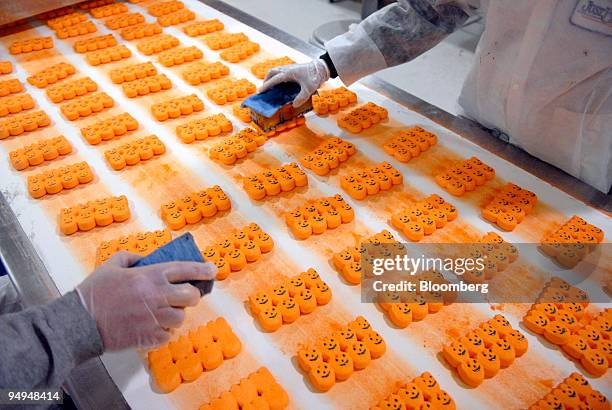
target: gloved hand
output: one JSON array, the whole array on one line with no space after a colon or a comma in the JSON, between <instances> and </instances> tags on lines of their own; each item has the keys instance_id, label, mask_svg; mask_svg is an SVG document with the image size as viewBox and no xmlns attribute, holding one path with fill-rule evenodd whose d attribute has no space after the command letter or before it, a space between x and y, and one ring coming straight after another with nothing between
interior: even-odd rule
<instances>
[{"instance_id":1,"label":"gloved hand","mask_svg":"<svg viewBox=\"0 0 612 410\"><path fill-rule=\"evenodd\" d=\"M273 68L267 74L264 80L264 83L260 90L262 92L280 83L287 82L296 82L300 84L301 88L300 92L293 101L293 106L297 107L305 103L320 86L330 78L330 74L329 69L323 60L319 59L315 59L308 63L295 64Z\"/></svg>"},{"instance_id":2,"label":"gloved hand","mask_svg":"<svg viewBox=\"0 0 612 410\"><path fill-rule=\"evenodd\" d=\"M139 255L126 252L119 252L99 267L76 288L86 308L96 322L105 350L112 351L130 348L145 348L155 346L168 341L170 337L168 329L180 326L184 320L184 307L196 305L201 297L198 289L189 284L175 284L175 282L191 280L207 280L214 279L217 269L215 265L210 263L182 262L172 262L133 268L128 268L139 259Z\"/></svg>"}]
</instances>

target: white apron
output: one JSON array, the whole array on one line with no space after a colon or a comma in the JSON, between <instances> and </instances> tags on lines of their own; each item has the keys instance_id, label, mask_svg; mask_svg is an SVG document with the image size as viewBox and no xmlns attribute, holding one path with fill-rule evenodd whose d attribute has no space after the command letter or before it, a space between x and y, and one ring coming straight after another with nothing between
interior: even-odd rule
<instances>
[{"instance_id":1,"label":"white apron","mask_svg":"<svg viewBox=\"0 0 612 410\"><path fill-rule=\"evenodd\" d=\"M612 180L612 0L493 0L481 2L486 20L486 27L478 46L473 67L464 85L459 101L466 114L487 127L498 129L509 136L509 141L533 155L562 169L605 193L610 190Z\"/></svg>"}]
</instances>

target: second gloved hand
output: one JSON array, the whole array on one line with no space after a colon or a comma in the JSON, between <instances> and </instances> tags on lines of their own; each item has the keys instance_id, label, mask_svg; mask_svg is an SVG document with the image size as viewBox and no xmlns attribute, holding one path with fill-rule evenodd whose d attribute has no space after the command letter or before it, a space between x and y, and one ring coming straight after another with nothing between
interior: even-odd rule
<instances>
[{"instance_id":1,"label":"second gloved hand","mask_svg":"<svg viewBox=\"0 0 612 410\"><path fill-rule=\"evenodd\" d=\"M300 92L293 101L293 106L297 107L306 102L315 91L325 82L330 78L330 73L328 68L324 61L320 59L315 59L308 63L287 65L271 69L265 77L263 86L261 87L260 92L264 91L278 84L285 82L298 82L301 88Z\"/></svg>"},{"instance_id":2,"label":"second gloved hand","mask_svg":"<svg viewBox=\"0 0 612 410\"><path fill-rule=\"evenodd\" d=\"M132 268L129 267L141 257L127 252L119 252L99 267L84 281L77 287L77 291L96 324L106 351L111 351L129 348L145 348L155 346L168 341L170 337L168 329L180 326L184 320L184 307L196 305L201 297L198 289L189 284L175 284L179 282L193 280L214 280L217 269L215 265L210 263L184 262L172 262Z\"/></svg>"}]
</instances>

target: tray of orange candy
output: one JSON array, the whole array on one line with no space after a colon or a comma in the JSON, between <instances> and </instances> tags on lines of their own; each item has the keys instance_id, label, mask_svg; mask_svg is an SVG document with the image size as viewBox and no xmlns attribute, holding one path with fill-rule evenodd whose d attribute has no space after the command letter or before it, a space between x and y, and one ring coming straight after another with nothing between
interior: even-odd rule
<instances>
[{"instance_id":1,"label":"tray of orange candy","mask_svg":"<svg viewBox=\"0 0 612 410\"><path fill-rule=\"evenodd\" d=\"M357 371L366 369L373 361L383 356L386 351L386 343L380 334L374 330L368 321L363 316L359 316L341 329L325 337L319 338L314 344L300 349L297 353L297 360L299 367L307 376L311 386L318 391L325 392L331 389L336 383L347 380Z\"/></svg>"},{"instance_id":2,"label":"tray of orange candy","mask_svg":"<svg viewBox=\"0 0 612 410\"><path fill-rule=\"evenodd\" d=\"M243 186L249 197L255 200L261 200L268 196L275 196L285 192L293 191L294 189L308 185L308 180L307 176L301 168L295 163L290 164L249 176L244 181Z\"/></svg>"},{"instance_id":3,"label":"tray of orange candy","mask_svg":"<svg viewBox=\"0 0 612 410\"><path fill-rule=\"evenodd\" d=\"M189 224L194 224L199 222L203 219L210 218L216 215L220 212L229 210L231 207L231 201L222 189L217 184L214 187L191 193L179 199L172 201L161 206L161 217L171 230L178 230Z\"/></svg>"},{"instance_id":4,"label":"tray of orange candy","mask_svg":"<svg viewBox=\"0 0 612 410\"><path fill-rule=\"evenodd\" d=\"M230 234L216 244L210 245L204 248L202 254L205 260L215 263L218 269L216 277L217 280L224 280L233 272L241 271L247 267L249 263L253 263L261 259L262 255L272 251L275 244L271 236L265 232L255 223L251 223L240 230L235 230Z\"/></svg>"},{"instance_id":5,"label":"tray of orange candy","mask_svg":"<svg viewBox=\"0 0 612 410\"><path fill-rule=\"evenodd\" d=\"M249 299L250 310L263 330L273 332L277 330L284 324L290 324L296 321L300 316L312 313L320 306L326 305L332 299L332 291L315 270L311 268L308 271L282 281L275 286L251 295Z\"/></svg>"},{"instance_id":6,"label":"tray of orange candy","mask_svg":"<svg viewBox=\"0 0 612 410\"><path fill-rule=\"evenodd\" d=\"M348 224L354 220L355 214L351 205L346 202L342 196L338 194L332 197L327 197L310 200L301 206L285 214L285 221L295 238L302 240L307 239L313 234L319 234L323 233L329 229L334 229L343 224Z\"/></svg>"},{"instance_id":7,"label":"tray of orange candy","mask_svg":"<svg viewBox=\"0 0 612 410\"><path fill-rule=\"evenodd\" d=\"M122 170L128 166L132 166L160 155L164 154L166 150L165 145L156 135L148 135L150 136L134 140L130 142L105 151L104 155L111 168L115 170Z\"/></svg>"},{"instance_id":8,"label":"tray of orange candy","mask_svg":"<svg viewBox=\"0 0 612 410\"><path fill-rule=\"evenodd\" d=\"M493 378L502 370L510 366L528 350L528 341L520 331L512 328L511 324L501 315L496 315L491 319L480 324L480 326L461 337L444 346L442 356L449 365L454 368L461 380L470 387L477 387L486 379Z\"/></svg>"},{"instance_id":9,"label":"tray of orange candy","mask_svg":"<svg viewBox=\"0 0 612 410\"><path fill-rule=\"evenodd\" d=\"M71 235L79 231L89 231L97 226L102 227L107 226L113 223L123 222L129 219L131 214L127 199L124 195L115 197L102 198L68 208L64 208L60 210L59 225L60 231L65 235Z\"/></svg>"},{"instance_id":10,"label":"tray of orange candy","mask_svg":"<svg viewBox=\"0 0 612 410\"><path fill-rule=\"evenodd\" d=\"M300 159L300 163L306 168L321 176L327 175L333 169L338 167L356 153L356 149L354 144L336 137L332 137L324 141L313 150L305 155Z\"/></svg>"},{"instance_id":11,"label":"tray of orange candy","mask_svg":"<svg viewBox=\"0 0 612 410\"><path fill-rule=\"evenodd\" d=\"M245 128L234 134L224 138L221 142L214 146L209 151L210 158L220 162L225 165L233 165L238 160L245 157L250 153L255 151L260 146L266 142L267 137L260 132L252 128Z\"/></svg>"},{"instance_id":12,"label":"tray of orange candy","mask_svg":"<svg viewBox=\"0 0 612 410\"><path fill-rule=\"evenodd\" d=\"M353 133L359 133L388 118L388 113L386 109L372 102L365 103L366 104L356 108L345 114L338 117L337 123L339 127Z\"/></svg>"},{"instance_id":13,"label":"tray of orange candy","mask_svg":"<svg viewBox=\"0 0 612 410\"><path fill-rule=\"evenodd\" d=\"M235 357L242 351L242 343L224 318L220 317L196 328L183 335L156 349L149 351L147 357L148 366L157 389L163 393L168 393L178 388L181 384L194 381L204 373L213 371L225 361Z\"/></svg>"},{"instance_id":14,"label":"tray of orange candy","mask_svg":"<svg viewBox=\"0 0 612 410\"><path fill-rule=\"evenodd\" d=\"M353 198L359 200L365 199L367 196L371 196L390 189L395 185L399 185L403 183L403 177L401 173L388 162L384 162L373 166L365 168L360 171L350 173L341 178L341 187Z\"/></svg>"},{"instance_id":15,"label":"tray of orange candy","mask_svg":"<svg viewBox=\"0 0 612 410\"><path fill-rule=\"evenodd\" d=\"M214 115L189 121L185 123L181 124L176 127L176 134L182 142L188 144L198 140L198 141L233 131L233 125L224 114L220 113Z\"/></svg>"},{"instance_id":16,"label":"tray of orange candy","mask_svg":"<svg viewBox=\"0 0 612 410\"><path fill-rule=\"evenodd\" d=\"M37 142L12 151L9 154L10 162L14 169L19 171L42 164L47 161L51 161L71 153L72 151L72 146L64 136L60 136L43 140Z\"/></svg>"}]
</instances>

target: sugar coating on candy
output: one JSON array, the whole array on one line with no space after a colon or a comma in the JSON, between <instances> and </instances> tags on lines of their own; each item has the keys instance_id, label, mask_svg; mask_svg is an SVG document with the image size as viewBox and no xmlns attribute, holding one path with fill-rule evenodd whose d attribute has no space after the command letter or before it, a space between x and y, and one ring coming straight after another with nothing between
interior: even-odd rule
<instances>
[{"instance_id":1,"label":"sugar coating on candy","mask_svg":"<svg viewBox=\"0 0 612 410\"><path fill-rule=\"evenodd\" d=\"M50 86L46 90L46 95L52 102L57 103L64 101L73 99L79 96L85 95L92 92L97 91L98 87L96 83L89 77L85 77L80 79L64 82Z\"/></svg>"},{"instance_id":2,"label":"sugar coating on candy","mask_svg":"<svg viewBox=\"0 0 612 410\"><path fill-rule=\"evenodd\" d=\"M14 114L34 108L35 103L32 97L29 94L25 93L0 98L0 117L6 116L10 114Z\"/></svg>"},{"instance_id":3,"label":"sugar coating on candy","mask_svg":"<svg viewBox=\"0 0 612 410\"><path fill-rule=\"evenodd\" d=\"M154 104L151 107L151 112L158 121L163 121L189 115L195 112L199 112L204 110L204 104L201 99L194 94L190 95L171 99L167 101Z\"/></svg>"},{"instance_id":4,"label":"sugar coating on candy","mask_svg":"<svg viewBox=\"0 0 612 410\"><path fill-rule=\"evenodd\" d=\"M316 174L321 176L326 175L333 169L336 168L357 152L354 144L336 137L332 137L320 143L316 148L305 155L300 160L301 165L308 169L312 170Z\"/></svg>"},{"instance_id":5,"label":"sugar coating on candy","mask_svg":"<svg viewBox=\"0 0 612 410\"><path fill-rule=\"evenodd\" d=\"M457 162L446 170L435 177L436 183L453 195L460 196L467 192L473 191L495 177L495 170L491 167L481 161L476 156L472 158Z\"/></svg>"},{"instance_id":6,"label":"sugar coating on candy","mask_svg":"<svg viewBox=\"0 0 612 410\"><path fill-rule=\"evenodd\" d=\"M212 19L210 20L200 21L187 25L183 27L183 31L189 36L194 37L219 31L224 29L224 24L217 19Z\"/></svg>"},{"instance_id":7,"label":"sugar coating on candy","mask_svg":"<svg viewBox=\"0 0 612 410\"><path fill-rule=\"evenodd\" d=\"M116 239L102 242L97 248L96 253L96 267L103 263L119 251L125 251L138 254L141 256L145 256L162 246L170 242L172 238L171 232L166 229L162 230L147 232L142 232L120 237Z\"/></svg>"},{"instance_id":8,"label":"sugar coating on candy","mask_svg":"<svg viewBox=\"0 0 612 410\"><path fill-rule=\"evenodd\" d=\"M176 0L172 0L170 1L160 2L152 5L147 8L147 12L152 16L157 17L175 12L184 8L184 3L180 1Z\"/></svg>"},{"instance_id":9,"label":"sugar coating on candy","mask_svg":"<svg viewBox=\"0 0 612 410\"><path fill-rule=\"evenodd\" d=\"M71 189L79 185L88 183L93 181L94 176L89 165L85 162L82 162L53 169L49 169L39 174L28 176L28 191L31 197L35 199L58 193L65 189Z\"/></svg>"},{"instance_id":10,"label":"sugar coating on candy","mask_svg":"<svg viewBox=\"0 0 612 410\"><path fill-rule=\"evenodd\" d=\"M123 39L130 41L130 40L139 39L146 37L150 37L162 33L162 27L155 23L143 23L121 29L120 34Z\"/></svg>"},{"instance_id":11,"label":"sugar coating on candy","mask_svg":"<svg viewBox=\"0 0 612 410\"><path fill-rule=\"evenodd\" d=\"M9 152L9 159L14 169L20 171L61 157L72 153L72 146L64 136L60 136L43 140L37 142Z\"/></svg>"},{"instance_id":12,"label":"sugar coating on candy","mask_svg":"<svg viewBox=\"0 0 612 410\"><path fill-rule=\"evenodd\" d=\"M188 21L195 20L195 14L191 10L185 9L181 9L158 17L157 20L158 24L162 26L162 27L166 27L183 23Z\"/></svg>"},{"instance_id":13,"label":"sugar coating on candy","mask_svg":"<svg viewBox=\"0 0 612 410\"><path fill-rule=\"evenodd\" d=\"M286 408L289 404L289 397L283 387L274 378L267 368L263 367L249 375L230 387L230 389L208 403L201 405L198 410L231 409L239 408L246 409L276 409L281 410Z\"/></svg>"},{"instance_id":14,"label":"sugar coating on candy","mask_svg":"<svg viewBox=\"0 0 612 410\"><path fill-rule=\"evenodd\" d=\"M201 59L203 55L202 51L195 46L191 46L187 47L179 47L165 51L159 54L158 60L163 66L169 67L186 63Z\"/></svg>"},{"instance_id":15,"label":"sugar coating on candy","mask_svg":"<svg viewBox=\"0 0 612 410\"><path fill-rule=\"evenodd\" d=\"M246 79L223 79L223 80L216 82L212 87L207 90L207 96L217 104L222 105L233 102L246 97L252 94L257 90L256 85Z\"/></svg>"},{"instance_id":16,"label":"sugar coating on candy","mask_svg":"<svg viewBox=\"0 0 612 410\"><path fill-rule=\"evenodd\" d=\"M205 43L210 49L214 50L225 49L242 42L250 40L245 34L241 32L237 33L217 32L219 33L213 33L206 36L203 39Z\"/></svg>"},{"instance_id":17,"label":"sugar coating on candy","mask_svg":"<svg viewBox=\"0 0 612 410\"><path fill-rule=\"evenodd\" d=\"M528 350L528 342L524 335L517 329L513 329L509 322L501 315L496 315L491 319L482 323L476 328L445 346L442 351L442 356L450 366L454 368L461 380L470 387L477 387L487 378L492 378L502 370L510 366L515 360L523 355Z\"/></svg>"},{"instance_id":18,"label":"sugar coating on candy","mask_svg":"<svg viewBox=\"0 0 612 410\"><path fill-rule=\"evenodd\" d=\"M161 34L156 36L145 39L138 43L137 47L139 51L146 55L152 55L179 45L180 44L179 40L175 37L171 35L167 34Z\"/></svg>"},{"instance_id":19,"label":"sugar coating on candy","mask_svg":"<svg viewBox=\"0 0 612 410\"><path fill-rule=\"evenodd\" d=\"M251 41L245 41L236 44L225 49L219 54L222 59L232 63L236 63L242 61L256 53L260 50L259 44Z\"/></svg>"},{"instance_id":20,"label":"sugar coating on candy","mask_svg":"<svg viewBox=\"0 0 612 410\"><path fill-rule=\"evenodd\" d=\"M59 229L65 235L71 235L79 231L88 231L96 227L102 227L128 220L131 216L129 205L126 197L122 195L123 196L102 198L84 203L71 207L61 209L59 217Z\"/></svg>"},{"instance_id":21,"label":"sugar coating on candy","mask_svg":"<svg viewBox=\"0 0 612 410\"><path fill-rule=\"evenodd\" d=\"M609 366L611 347L610 338L612 334L612 311L606 308L595 313L586 311L589 306L589 297L586 291L572 285L559 277L552 277L547 283L533 305L524 317L523 322L527 328L563 350L567 358L580 364L585 372L595 377L606 375Z\"/></svg>"},{"instance_id":22,"label":"sugar coating on candy","mask_svg":"<svg viewBox=\"0 0 612 410\"><path fill-rule=\"evenodd\" d=\"M242 348L241 342L225 319L221 317L195 328L186 333L174 338L168 343L148 352L147 359L149 369L155 385L160 392L169 393L175 389L182 383L192 382L198 378L205 372L214 370L224 362L238 355Z\"/></svg>"},{"instance_id":23,"label":"sugar coating on candy","mask_svg":"<svg viewBox=\"0 0 612 410\"><path fill-rule=\"evenodd\" d=\"M383 145L383 149L390 155L391 155L401 162L407 162L414 158L418 157L422 153L428 150L432 147L437 144L437 136L430 132L419 126L414 126L405 130L401 130L395 133L390 141Z\"/></svg>"},{"instance_id":24,"label":"sugar coating on candy","mask_svg":"<svg viewBox=\"0 0 612 410\"><path fill-rule=\"evenodd\" d=\"M106 160L114 170L121 170L125 168L156 157L165 153L166 149L164 144L156 135L150 135L146 137L137 139L133 141L105 151L104 155Z\"/></svg>"},{"instance_id":25,"label":"sugar coating on candy","mask_svg":"<svg viewBox=\"0 0 612 410\"><path fill-rule=\"evenodd\" d=\"M129 113L124 113L92 124L86 127L80 129L82 137L90 144L95 146L103 141L107 141L124 135L138 128L138 121L133 118Z\"/></svg>"},{"instance_id":26,"label":"sugar coating on candy","mask_svg":"<svg viewBox=\"0 0 612 410\"><path fill-rule=\"evenodd\" d=\"M96 32L97 28L88 18L85 14L78 12L67 14L59 17L53 18L47 21L47 25L53 30L54 30L58 38L63 39L74 37L90 33Z\"/></svg>"},{"instance_id":27,"label":"sugar coating on candy","mask_svg":"<svg viewBox=\"0 0 612 410\"><path fill-rule=\"evenodd\" d=\"M320 234L329 229L334 229L338 227L342 224L346 224L354 221L354 211L350 205L339 195L332 197L326 197L308 200L302 205L290 211L285 214L285 222L292 232L295 238L302 240L309 238L313 234Z\"/></svg>"},{"instance_id":28,"label":"sugar coating on candy","mask_svg":"<svg viewBox=\"0 0 612 410\"><path fill-rule=\"evenodd\" d=\"M213 62L211 63L199 61L188 66L183 72L183 78L190 84L194 86L214 80L228 75L230 71L227 66L220 62Z\"/></svg>"},{"instance_id":29,"label":"sugar coating on candy","mask_svg":"<svg viewBox=\"0 0 612 410\"><path fill-rule=\"evenodd\" d=\"M359 133L384 120L388 117L388 113L386 109L372 102L367 103L354 109L349 112L338 117L337 123L339 127L356 134Z\"/></svg>"},{"instance_id":30,"label":"sugar coating on candy","mask_svg":"<svg viewBox=\"0 0 612 410\"><path fill-rule=\"evenodd\" d=\"M251 112L250 108L246 107L242 107L240 101L239 103L235 103L232 107L232 111L234 115L235 116L241 121L244 123L251 123Z\"/></svg>"},{"instance_id":31,"label":"sugar coating on candy","mask_svg":"<svg viewBox=\"0 0 612 410\"><path fill-rule=\"evenodd\" d=\"M543 251L548 255L553 258L562 266L566 268L572 268L578 264L584 257L595 249L598 243L603 242L605 233L602 229L587 222L581 217L574 215L567 221L557 229L544 237L541 242Z\"/></svg>"},{"instance_id":32,"label":"sugar coating on candy","mask_svg":"<svg viewBox=\"0 0 612 410\"><path fill-rule=\"evenodd\" d=\"M396 382L393 392L383 399L375 406L370 407L370 410L375 410L399 408L422 409L435 409L456 410L457 407L454 400L446 391L442 389L437 381L430 372L425 372L407 383L402 382Z\"/></svg>"},{"instance_id":33,"label":"sugar coating on candy","mask_svg":"<svg viewBox=\"0 0 612 410\"><path fill-rule=\"evenodd\" d=\"M294 322L301 316L312 312L319 306L326 305L332 299L332 291L315 270L311 268L293 277L287 278L273 286L269 286L249 296L250 311L264 330L271 332L278 330L282 324L289 324ZM245 244L246 251L251 252L252 258L256 256L252 245ZM270 317L269 311L270 307L279 313L280 317Z\"/></svg>"},{"instance_id":34,"label":"sugar coating on candy","mask_svg":"<svg viewBox=\"0 0 612 410\"><path fill-rule=\"evenodd\" d=\"M386 343L382 337L363 316L358 316L355 320L351 321L347 325L325 337L317 339L314 343L306 345L297 352L297 361L301 371L305 373L312 387L318 391L324 392L329 390L338 382L346 381L356 371L366 369L372 361L382 357L386 352Z\"/></svg>"},{"instance_id":35,"label":"sugar coating on candy","mask_svg":"<svg viewBox=\"0 0 612 410\"><path fill-rule=\"evenodd\" d=\"M567 409L571 408L600 409L605 410L610 409L611 406L606 394L594 389L590 384L586 378L579 373L573 372L539 400L531 405L528 409L566 408Z\"/></svg>"},{"instance_id":36,"label":"sugar coating on candy","mask_svg":"<svg viewBox=\"0 0 612 410\"><path fill-rule=\"evenodd\" d=\"M172 83L168 77L164 74L160 74L156 75L146 76L144 78L140 78L135 80L122 83L122 89L127 97L132 98L149 94L172 88ZM154 70L147 69L144 73L152 73Z\"/></svg>"},{"instance_id":37,"label":"sugar coating on candy","mask_svg":"<svg viewBox=\"0 0 612 410\"><path fill-rule=\"evenodd\" d=\"M218 269L216 277L217 280L224 280L233 272L239 271L246 268L249 263L253 263L260 259L262 255L271 251L274 246L274 242L271 236L265 232L255 223L251 223L240 230L234 230L218 242L205 247L202 253L205 260L214 263ZM212 189L221 189L217 187Z\"/></svg>"},{"instance_id":38,"label":"sugar coating on candy","mask_svg":"<svg viewBox=\"0 0 612 410\"><path fill-rule=\"evenodd\" d=\"M118 15L111 17L105 21L106 28L113 30L124 28L138 24L143 23L145 20L143 15L139 13L123 13Z\"/></svg>"},{"instance_id":39,"label":"sugar coating on candy","mask_svg":"<svg viewBox=\"0 0 612 410\"><path fill-rule=\"evenodd\" d=\"M233 128L232 123L226 118L224 114L220 113L200 119L192 120L186 123L178 125L176 128L176 134L183 143L192 143L197 140L200 141L212 137L218 136L224 133L232 132Z\"/></svg>"},{"instance_id":40,"label":"sugar coating on candy","mask_svg":"<svg viewBox=\"0 0 612 410\"><path fill-rule=\"evenodd\" d=\"M312 96L313 111L318 115L323 115L332 114L338 112L339 110L357 103L357 94L343 87L333 89L325 90L320 90Z\"/></svg>"},{"instance_id":41,"label":"sugar coating on candy","mask_svg":"<svg viewBox=\"0 0 612 410\"><path fill-rule=\"evenodd\" d=\"M377 302L380 307L385 313L386 317L398 328L405 328L413 322L417 322L426 318L428 314L432 314L438 312L445 306L450 304L455 300L456 294L452 292L432 292L419 290L414 292L386 292L377 295ZM414 280L415 284L420 280L433 282L439 284L448 284L448 282L440 273L433 271L423 271L418 273ZM362 253L361 258L365 258L368 248L363 252L357 252L354 248L349 248L337 257L346 260L350 254L353 259L359 258L356 253ZM392 252L395 254L404 254L403 250L400 252ZM358 264L364 263L360 258Z\"/></svg>"},{"instance_id":42,"label":"sugar coating on candy","mask_svg":"<svg viewBox=\"0 0 612 410\"><path fill-rule=\"evenodd\" d=\"M269 70L273 68L292 64L296 62L290 58L285 56L279 58L269 59L255 64L251 67L251 71L256 77L260 79L264 79Z\"/></svg>"},{"instance_id":43,"label":"sugar coating on candy","mask_svg":"<svg viewBox=\"0 0 612 410\"><path fill-rule=\"evenodd\" d=\"M286 165L248 176L244 179L243 186L248 195L255 200L261 200L268 196L274 196L278 195L282 192L288 192L300 187L308 185L308 180L304 171L295 163L291 163Z\"/></svg>"},{"instance_id":44,"label":"sugar coating on candy","mask_svg":"<svg viewBox=\"0 0 612 410\"><path fill-rule=\"evenodd\" d=\"M104 92L100 92L98 93L90 94L76 99L64 104L60 108L60 110L66 119L73 121L83 117L86 117L97 113L114 106L114 100L109 95Z\"/></svg>"},{"instance_id":45,"label":"sugar coating on candy","mask_svg":"<svg viewBox=\"0 0 612 410\"><path fill-rule=\"evenodd\" d=\"M252 128L246 128L234 134L224 138L221 142L210 148L209 153L210 158L226 165L233 165L238 159L243 158L249 153L254 151L260 146L264 144L267 139L267 137L260 132Z\"/></svg>"},{"instance_id":46,"label":"sugar coating on candy","mask_svg":"<svg viewBox=\"0 0 612 410\"><path fill-rule=\"evenodd\" d=\"M50 125L51 121L47 114L43 111L35 111L37 112L32 112L20 114L1 120L0 121L0 140L5 139L11 136L18 136L27 132L30 132Z\"/></svg>"},{"instance_id":47,"label":"sugar coating on candy","mask_svg":"<svg viewBox=\"0 0 612 410\"><path fill-rule=\"evenodd\" d=\"M507 242L500 236L493 232L489 232L484 235L470 249L469 256L474 259L483 258L485 262L482 270L475 269L466 271L463 275L463 279L467 282L472 283L482 283L493 278L499 273L507 269L509 265L518 259L519 251L517 247L512 244ZM449 204L441 206L447 214L447 218L450 222L452 215L457 215L457 209L453 206Z\"/></svg>"},{"instance_id":48,"label":"sugar coating on candy","mask_svg":"<svg viewBox=\"0 0 612 410\"><path fill-rule=\"evenodd\" d=\"M130 57L132 54L130 50L123 44L121 44L103 49L86 53L85 57L87 62L92 66L96 66L113 62L121 60Z\"/></svg>"},{"instance_id":49,"label":"sugar coating on candy","mask_svg":"<svg viewBox=\"0 0 612 410\"><path fill-rule=\"evenodd\" d=\"M12 73L13 69L13 66L11 62L9 61L0 61L0 75L2 75Z\"/></svg>"},{"instance_id":50,"label":"sugar coating on candy","mask_svg":"<svg viewBox=\"0 0 612 410\"><path fill-rule=\"evenodd\" d=\"M362 256L365 256L367 249L363 249L363 244L379 243L393 245L399 244L395 237L386 229L374 235L359 241L355 246L350 246L345 248L341 251L333 254L332 258L332 262L336 270L340 273L344 280L350 284L357 284L361 283L362 275ZM352 211L352 207L347 203L344 207L344 211L348 212ZM340 195L335 195L334 200L344 202ZM396 249L398 253L403 251L403 247ZM362 255L362 250L365 253Z\"/></svg>"},{"instance_id":51,"label":"sugar coating on candy","mask_svg":"<svg viewBox=\"0 0 612 410\"><path fill-rule=\"evenodd\" d=\"M56 29L56 34L59 39L63 39L70 38L87 34L97 32L97 27L90 21L84 21L68 27Z\"/></svg>"},{"instance_id":52,"label":"sugar coating on candy","mask_svg":"<svg viewBox=\"0 0 612 410\"><path fill-rule=\"evenodd\" d=\"M496 195L488 203L483 206L482 213L483 218L490 222L494 223L500 228L506 231L512 231L517 225L521 223L537 204L537 196L532 192L522 188L512 183L508 183L498 191Z\"/></svg>"},{"instance_id":53,"label":"sugar coating on candy","mask_svg":"<svg viewBox=\"0 0 612 410\"><path fill-rule=\"evenodd\" d=\"M134 80L156 75L157 71L156 67L150 62L146 62L144 63L139 63L127 65L119 68L114 69L109 72L109 75L113 83L117 84L121 84L125 82L134 81Z\"/></svg>"},{"instance_id":54,"label":"sugar coating on candy","mask_svg":"<svg viewBox=\"0 0 612 410\"><path fill-rule=\"evenodd\" d=\"M77 25L80 23L88 21L87 15L78 12L74 12L59 17L53 18L48 20L46 24L52 29L56 31L60 29L66 28Z\"/></svg>"},{"instance_id":55,"label":"sugar coating on candy","mask_svg":"<svg viewBox=\"0 0 612 410\"><path fill-rule=\"evenodd\" d=\"M44 88L51 84L53 84L62 79L74 74L76 71L75 67L71 64L62 62L51 66L40 71L36 72L27 78L28 83L39 88ZM2 83L0 81L0 88Z\"/></svg>"},{"instance_id":56,"label":"sugar coating on candy","mask_svg":"<svg viewBox=\"0 0 612 410\"><path fill-rule=\"evenodd\" d=\"M111 47L117 45L117 41L112 34L108 34L90 38L85 40L80 40L74 43L73 47L75 51L79 53L83 53Z\"/></svg>"},{"instance_id":57,"label":"sugar coating on candy","mask_svg":"<svg viewBox=\"0 0 612 410\"><path fill-rule=\"evenodd\" d=\"M161 215L162 219L171 230L181 230L184 226L199 223L201 220L213 217L220 212L226 211L231 208L231 202L224 191L217 184L214 187L191 193L161 206Z\"/></svg>"},{"instance_id":58,"label":"sugar coating on candy","mask_svg":"<svg viewBox=\"0 0 612 410\"><path fill-rule=\"evenodd\" d=\"M0 81L0 97L2 97L21 92L25 89L22 84L18 79L10 79L8 80L4 80Z\"/></svg>"},{"instance_id":59,"label":"sugar coating on candy","mask_svg":"<svg viewBox=\"0 0 612 410\"><path fill-rule=\"evenodd\" d=\"M368 196L375 195L380 192L388 190L395 186L403 183L403 175L388 162L384 162L374 166L362 169L361 171L353 172L341 178L341 187L355 199L360 200L364 199Z\"/></svg>"},{"instance_id":60,"label":"sugar coating on candy","mask_svg":"<svg viewBox=\"0 0 612 410\"><path fill-rule=\"evenodd\" d=\"M440 197L434 194L422 200L417 202L413 205L400 210L392 215L391 220L392 226L401 231L410 241L420 241L424 236L433 234L436 230L441 229L457 217L457 209Z\"/></svg>"},{"instance_id":61,"label":"sugar coating on candy","mask_svg":"<svg viewBox=\"0 0 612 410\"><path fill-rule=\"evenodd\" d=\"M115 3L93 8L89 10L90 14L95 18L103 18L119 14L128 12L128 7L123 3Z\"/></svg>"}]
</instances>

